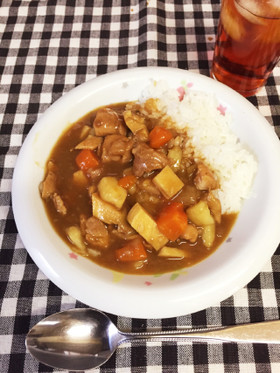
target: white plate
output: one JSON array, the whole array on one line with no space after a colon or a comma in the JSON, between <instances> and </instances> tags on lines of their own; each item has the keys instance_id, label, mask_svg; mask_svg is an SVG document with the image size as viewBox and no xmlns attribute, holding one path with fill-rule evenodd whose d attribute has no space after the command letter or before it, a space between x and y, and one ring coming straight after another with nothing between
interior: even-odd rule
<instances>
[{"instance_id":1,"label":"white plate","mask_svg":"<svg viewBox=\"0 0 280 373\"><path fill-rule=\"evenodd\" d=\"M68 294L88 305L111 313L129 317L146 318L160 318L173 317L195 312L216 304L228 297L244 286L258 274L274 252L280 240L280 166L280 143L272 128L255 107L247 100L229 88L207 77L179 69L151 67L122 70L96 78L77 87L55 102L35 124L28 135L20 151L14 173L12 189L13 210L20 237L33 260L49 279ZM202 262L190 268L161 276L139 276L118 274L98 266L84 258L73 255L69 248L53 230L46 215L38 190L38 186L43 177L45 164L51 150L64 129L88 112L100 106L112 103L135 100L139 97L140 92L150 84L151 80L166 80L170 86L176 88L183 85L189 88L215 94L219 102L232 113L234 130L238 137L250 147L258 157L258 172L253 187L255 197L246 201L227 242L220 246L216 252Z\"/></svg>"}]
</instances>

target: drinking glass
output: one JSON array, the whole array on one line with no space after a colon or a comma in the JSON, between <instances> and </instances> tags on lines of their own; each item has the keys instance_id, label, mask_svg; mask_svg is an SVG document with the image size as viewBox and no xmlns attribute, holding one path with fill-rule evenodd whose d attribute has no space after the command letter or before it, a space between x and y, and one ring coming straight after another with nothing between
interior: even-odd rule
<instances>
[{"instance_id":1,"label":"drinking glass","mask_svg":"<svg viewBox=\"0 0 280 373\"><path fill-rule=\"evenodd\" d=\"M211 76L215 79L231 87L246 97L253 95L266 83L268 77L279 60L280 52L280 0L222 0L221 10L213 61Z\"/></svg>"}]
</instances>

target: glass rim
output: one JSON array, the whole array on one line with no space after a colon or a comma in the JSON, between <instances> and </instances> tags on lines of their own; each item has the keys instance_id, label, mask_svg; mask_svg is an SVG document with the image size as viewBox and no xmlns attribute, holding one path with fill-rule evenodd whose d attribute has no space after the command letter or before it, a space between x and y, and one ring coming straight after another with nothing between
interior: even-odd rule
<instances>
[{"instance_id":1,"label":"glass rim","mask_svg":"<svg viewBox=\"0 0 280 373\"><path fill-rule=\"evenodd\" d=\"M246 7L246 4L244 4L244 1L238 0L234 0L235 3L243 9L249 13L255 16L256 17L264 19L279 20L280 20L280 7L279 10L279 14L278 16L274 16L270 15L269 16L256 13ZM259 2L262 0L257 0L254 2ZM241 3L242 1L242 5Z\"/></svg>"}]
</instances>

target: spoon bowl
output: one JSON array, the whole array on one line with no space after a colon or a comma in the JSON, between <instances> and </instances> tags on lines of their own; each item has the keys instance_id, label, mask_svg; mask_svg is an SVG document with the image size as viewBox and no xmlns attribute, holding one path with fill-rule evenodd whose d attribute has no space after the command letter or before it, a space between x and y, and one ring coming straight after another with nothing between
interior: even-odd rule
<instances>
[{"instance_id":1,"label":"spoon bowl","mask_svg":"<svg viewBox=\"0 0 280 373\"><path fill-rule=\"evenodd\" d=\"M280 320L224 327L201 329L186 329L154 332L126 333L119 331L107 315L98 310L89 308L81 308L60 312L47 317L34 326L27 335L26 340L26 345L31 354L39 361L47 365L52 367L70 370L85 370L98 367L105 363L112 355L120 344L125 341L136 339L155 340L153 339L170 340L175 341L179 339L204 340L217 340L228 342L271 343L280 343Z\"/></svg>"},{"instance_id":2,"label":"spoon bowl","mask_svg":"<svg viewBox=\"0 0 280 373\"><path fill-rule=\"evenodd\" d=\"M26 338L26 344L31 354L38 360L43 362L47 365L58 368L74 370L84 370L99 366L106 362L111 356L122 338L117 328L105 314L99 311L85 308L86 309L75 309L54 314L42 320L31 329Z\"/></svg>"}]
</instances>

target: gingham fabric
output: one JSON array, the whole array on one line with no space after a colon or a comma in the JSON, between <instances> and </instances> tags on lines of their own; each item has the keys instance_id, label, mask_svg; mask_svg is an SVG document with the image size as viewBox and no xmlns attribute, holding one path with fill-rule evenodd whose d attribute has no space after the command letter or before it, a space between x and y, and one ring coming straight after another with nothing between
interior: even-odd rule
<instances>
[{"instance_id":1,"label":"gingham fabric","mask_svg":"<svg viewBox=\"0 0 280 373\"><path fill-rule=\"evenodd\" d=\"M33 262L25 249L17 232L11 206L11 184L16 158L25 137L37 119L54 101L77 85L97 76L115 70L140 66L171 66L209 75L220 6L220 0L130 0L88 0L66 1L60 0L23 1L2 0L0 8L0 143L1 147L0 160L1 185L0 206L0 301L1 308L0 331L0 373L14 373L59 372L36 362L25 349L25 337L29 329L42 318L55 312L84 305L64 293L46 278ZM160 341L123 344L105 365L89 372L96 373L174 373L178 372L213 373L254 373L280 372L280 345L223 343L171 342ZM181 326L206 327L278 319L280 308L280 246L270 262L264 264L262 272L245 287L220 304L193 314L180 317L160 320L132 319L111 315L112 320L122 329L129 331L160 329L174 329ZM280 67L277 66L267 84L257 95L249 99L275 128L280 136L280 110L279 103L280 81Z\"/></svg>"}]
</instances>

